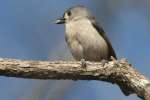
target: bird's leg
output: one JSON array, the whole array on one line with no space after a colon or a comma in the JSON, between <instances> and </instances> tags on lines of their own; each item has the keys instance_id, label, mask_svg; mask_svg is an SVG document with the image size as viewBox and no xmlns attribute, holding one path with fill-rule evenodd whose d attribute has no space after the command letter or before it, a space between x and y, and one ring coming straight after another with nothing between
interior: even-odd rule
<instances>
[{"instance_id":1,"label":"bird's leg","mask_svg":"<svg viewBox=\"0 0 150 100\"><path fill-rule=\"evenodd\" d=\"M116 61L116 57L115 59L112 55L110 58L112 61Z\"/></svg>"},{"instance_id":2,"label":"bird's leg","mask_svg":"<svg viewBox=\"0 0 150 100\"><path fill-rule=\"evenodd\" d=\"M104 67L105 63L108 63L109 61L109 60L103 59L102 58L101 62ZM117 61L112 55L110 58L110 62L111 61L113 61L117 63Z\"/></svg>"},{"instance_id":3,"label":"bird's leg","mask_svg":"<svg viewBox=\"0 0 150 100\"><path fill-rule=\"evenodd\" d=\"M105 59L102 59L101 62L103 67L105 64L106 63L110 62L109 61Z\"/></svg>"},{"instance_id":4,"label":"bird's leg","mask_svg":"<svg viewBox=\"0 0 150 100\"><path fill-rule=\"evenodd\" d=\"M83 68L86 68L87 67L85 59L81 59L80 62L81 60L81 64Z\"/></svg>"}]
</instances>

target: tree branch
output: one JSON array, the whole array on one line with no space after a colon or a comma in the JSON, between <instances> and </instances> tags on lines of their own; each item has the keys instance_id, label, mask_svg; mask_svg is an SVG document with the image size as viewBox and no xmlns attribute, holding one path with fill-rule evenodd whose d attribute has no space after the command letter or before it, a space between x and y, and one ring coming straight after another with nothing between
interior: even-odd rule
<instances>
[{"instance_id":1,"label":"tree branch","mask_svg":"<svg viewBox=\"0 0 150 100\"><path fill-rule=\"evenodd\" d=\"M11 59L5 59L1 58L0 61L0 75L4 76L15 77L25 78L36 79L62 79L81 80L99 80L117 84L125 95L129 95L135 93L139 97L145 100L150 100L150 80L144 76L142 75L136 70L124 59L118 60L119 61L114 60L104 64L97 62L86 62L86 68L84 68L80 62L72 61L27 61Z\"/></svg>"}]
</instances>

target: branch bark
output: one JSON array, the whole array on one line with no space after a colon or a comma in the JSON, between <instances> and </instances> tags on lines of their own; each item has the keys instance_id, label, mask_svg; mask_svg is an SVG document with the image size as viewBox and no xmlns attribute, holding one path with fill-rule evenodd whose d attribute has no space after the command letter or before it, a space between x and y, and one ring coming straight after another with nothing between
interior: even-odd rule
<instances>
[{"instance_id":1,"label":"branch bark","mask_svg":"<svg viewBox=\"0 0 150 100\"><path fill-rule=\"evenodd\" d=\"M90 62L86 61L86 69L82 66L81 62L71 61L27 61L12 59L5 59L1 58L0 61L0 75L5 76L12 77L16 77L32 79L61 79L80 80L99 80L109 82L115 84L117 84L125 95L127 96L134 93L139 97L144 100L150 100L150 80L141 74L136 70L124 59L118 60L119 61L114 60L107 63L103 64L99 62Z\"/></svg>"}]
</instances>

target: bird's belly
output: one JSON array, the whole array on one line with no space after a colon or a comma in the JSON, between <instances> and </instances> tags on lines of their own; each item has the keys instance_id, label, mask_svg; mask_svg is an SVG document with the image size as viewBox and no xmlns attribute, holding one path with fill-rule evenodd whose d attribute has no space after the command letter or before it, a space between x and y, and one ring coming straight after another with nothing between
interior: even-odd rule
<instances>
[{"instance_id":1,"label":"bird's belly","mask_svg":"<svg viewBox=\"0 0 150 100\"><path fill-rule=\"evenodd\" d=\"M93 43L92 45L92 43L86 46L86 49L85 47L82 43L81 45L80 42L75 40L74 41L68 42L68 44L70 48L72 54L75 59L78 60L84 59L90 61L99 61L106 58L107 57L106 50L104 51L105 50L101 48L100 43L96 44Z\"/></svg>"},{"instance_id":2,"label":"bird's belly","mask_svg":"<svg viewBox=\"0 0 150 100\"><path fill-rule=\"evenodd\" d=\"M84 58L83 49L82 45L77 41L75 40L70 42L69 41L67 42L71 52L73 56L76 60L80 60Z\"/></svg>"},{"instance_id":3,"label":"bird's belly","mask_svg":"<svg viewBox=\"0 0 150 100\"><path fill-rule=\"evenodd\" d=\"M106 53L108 52L105 50L104 49L106 48L101 48L101 44L99 43L100 44L94 43L92 44L91 42L91 45L88 45L87 48L86 47L83 51L84 53L84 57L86 60L93 61L99 61L103 59L106 59L107 55Z\"/></svg>"}]
</instances>

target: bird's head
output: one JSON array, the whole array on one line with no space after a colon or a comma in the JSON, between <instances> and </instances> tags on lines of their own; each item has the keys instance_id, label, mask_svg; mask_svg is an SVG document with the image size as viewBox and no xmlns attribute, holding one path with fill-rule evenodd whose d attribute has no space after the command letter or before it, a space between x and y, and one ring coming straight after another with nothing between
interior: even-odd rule
<instances>
[{"instance_id":1,"label":"bird's head","mask_svg":"<svg viewBox=\"0 0 150 100\"><path fill-rule=\"evenodd\" d=\"M64 24L72 21L76 21L84 18L90 18L88 19L93 18L92 14L91 13L86 7L82 5L80 5L72 7L65 11L62 17L57 19L55 22L57 24Z\"/></svg>"}]
</instances>

